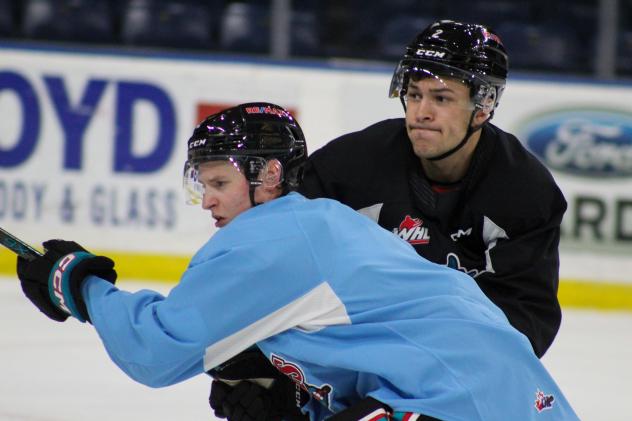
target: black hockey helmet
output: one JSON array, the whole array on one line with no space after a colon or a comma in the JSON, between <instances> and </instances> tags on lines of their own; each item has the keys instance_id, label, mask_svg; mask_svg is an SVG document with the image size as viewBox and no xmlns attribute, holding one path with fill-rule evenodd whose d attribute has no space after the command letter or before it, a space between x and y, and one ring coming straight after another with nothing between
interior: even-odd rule
<instances>
[{"instance_id":1,"label":"black hockey helmet","mask_svg":"<svg viewBox=\"0 0 632 421\"><path fill-rule=\"evenodd\" d=\"M496 106L505 86L508 69L508 56L498 35L490 28L484 25L464 23L447 20L442 20L432 24L424 30L407 46L405 54L394 72L388 96L403 98L406 94L410 77L414 75L450 77L460 80L471 87L472 101L477 108L484 108L491 112Z\"/></svg>"},{"instance_id":2,"label":"black hockey helmet","mask_svg":"<svg viewBox=\"0 0 632 421\"><path fill-rule=\"evenodd\" d=\"M285 193L298 187L302 173L302 167L307 157L307 148L303 133L298 123L286 109L274 104L263 102L253 102L239 105L209 116L196 127L188 142L188 154L184 170L184 183L188 196L188 203L200 203L201 195L197 181L197 168L201 163L217 160L228 160L244 174L251 186L251 191L263 182L259 181L260 172L270 159L277 159L283 167L282 188Z\"/></svg>"}]
</instances>

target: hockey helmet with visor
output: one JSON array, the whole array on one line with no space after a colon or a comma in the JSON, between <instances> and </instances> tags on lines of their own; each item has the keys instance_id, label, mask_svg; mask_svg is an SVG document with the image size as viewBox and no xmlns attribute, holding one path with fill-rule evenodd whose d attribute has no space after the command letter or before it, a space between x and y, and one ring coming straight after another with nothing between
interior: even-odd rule
<instances>
[{"instance_id":1,"label":"hockey helmet with visor","mask_svg":"<svg viewBox=\"0 0 632 421\"><path fill-rule=\"evenodd\" d=\"M250 196L252 204L257 205L254 201L254 189L265 182L261 177L261 173L271 159L277 160L281 165L282 172L281 185L283 194L297 187L302 175L302 167L307 157L306 143L301 128L288 111L277 105L264 102L254 102L239 105L209 116L198 125L188 141L188 158L184 165L183 184L188 204L200 204L204 193L204 188L198 180L199 166L209 161L224 161L230 163L234 169L244 175L250 186Z\"/></svg>"}]
</instances>

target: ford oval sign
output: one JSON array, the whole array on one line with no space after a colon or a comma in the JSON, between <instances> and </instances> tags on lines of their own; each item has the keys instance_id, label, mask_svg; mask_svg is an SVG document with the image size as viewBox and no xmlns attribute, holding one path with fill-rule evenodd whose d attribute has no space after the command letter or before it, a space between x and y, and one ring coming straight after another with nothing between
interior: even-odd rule
<instances>
[{"instance_id":1,"label":"ford oval sign","mask_svg":"<svg viewBox=\"0 0 632 421\"><path fill-rule=\"evenodd\" d=\"M632 113L617 111L594 109L565 109L550 112L533 117L524 122L516 133L532 152L538 156L549 168L564 172L585 176L618 177L632 177Z\"/></svg>"}]
</instances>

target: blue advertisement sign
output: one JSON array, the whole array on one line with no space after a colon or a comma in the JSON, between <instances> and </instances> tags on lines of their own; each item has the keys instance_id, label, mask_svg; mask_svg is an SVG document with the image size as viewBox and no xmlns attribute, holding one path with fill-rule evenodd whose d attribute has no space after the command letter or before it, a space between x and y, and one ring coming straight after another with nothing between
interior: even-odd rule
<instances>
[{"instance_id":1,"label":"blue advertisement sign","mask_svg":"<svg viewBox=\"0 0 632 421\"><path fill-rule=\"evenodd\" d=\"M605 178L632 177L632 113L619 110L587 109L560 109L536 115L523 122L517 134L526 144L531 151L535 154L551 169L579 176Z\"/></svg>"}]
</instances>

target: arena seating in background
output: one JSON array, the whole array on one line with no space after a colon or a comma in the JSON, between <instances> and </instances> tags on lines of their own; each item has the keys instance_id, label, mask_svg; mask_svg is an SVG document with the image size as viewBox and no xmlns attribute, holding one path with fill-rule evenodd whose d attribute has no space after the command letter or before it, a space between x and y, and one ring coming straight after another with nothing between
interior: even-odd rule
<instances>
[{"instance_id":1,"label":"arena seating in background","mask_svg":"<svg viewBox=\"0 0 632 421\"><path fill-rule=\"evenodd\" d=\"M617 60L616 67L619 72L623 74L630 75L632 74L632 30L623 30L619 35L617 46Z\"/></svg>"},{"instance_id":2,"label":"arena seating in background","mask_svg":"<svg viewBox=\"0 0 632 421\"><path fill-rule=\"evenodd\" d=\"M0 0L0 37L8 37L14 34L15 30L15 19L14 6L12 0Z\"/></svg>"},{"instance_id":3,"label":"arena seating in background","mask_svg":"<svg viewBox=\"0 0 632 421\"><path fill-rule=\"evenodd\" d=\"M240 52L264 54L270 52L270 10L265 4L261 4L245 2L234 2L228 4L224 10L220 25L219 43L222 50L233 52Z\"/></svg>"},{"instance_id":4,"label":"arena seating in background","mask_svg":"<svg viewBox=\"0 0 632 421\"><path fill-rule=\"evenodd\" d=\"M290 57L339 57L393 62L399 58L416 33L433 20L452 19L488 24L498 31L510 54L510 70L587 74L593 72L597 32L598 0L481 0L474 3L469 0L373 0L291 0L289 37ZM132 47L175 48L182 50L266 55L271 52L271 0L0 0L0 39L5 38L92 44L103 43ZM632 74L632 0L619 0L619 26L617 45L617 70L628 75Z\"/></svg>"},{"instance_id":5,"label":"arena seating in background","mask_svg":"<svg viewBox=\"0 0 632 421\"><path fill-rule=\"evenodd\" d=\"M620 24L620 30L618 33L617 43L616 68L619 73L627 76L628 77L632 76L632 0L620 0L620 4L621 8L618 17Z\"/></svg>"},{"instance_id":6,"label":"arena seating in background","mask_svg":"<svg viewBox=\"0 0 632 421\"><path fill-rule=\"evenodd\" d=\"M206 49L211 50L217 47L217 34L220 23L221 11L223 7L223 1L168 0L130 0L122 7L121 38L123 43L129 45L179 48L190 49Z\"/></svg>"},{"instance_id":7,"label":"arena seating in background","mask_svg":"<svg viewBox=\"0 0 632 421\"><path fill-rule=\"evenodd\" d=\"M454 0L446 3L443 14L450 19L472 23L485 24L495 29L502 23L507 22L520 22L525 23L532 20L533 12L532 0L493 0L479 1L475 5L469 0Z\"/></svg>"},{"instance_id":8,"label":"arena seating in background","mask_svg":"<svg viewBox=\"0 0 632 421\"><path fill-rule=\"evenodd\" d=\"M23 15L21 32L27 38L54 41L66 41L90 43L113 43L116 39L116 34L114 28L114 17L110 2L106 0L26 0L22 3Z\"/></svg>"},{"instance_id":9,"label":"arena seating in background","mask_svg":"<svg viewBox=\"0 0 632 421\"><path fill-rule=\"evenodd\" d=\"M330 33L334 33L330 37L330 47L334 47L336 55L373 60L392 60L393 57L401 55L404 50L405 45L409 43L414 35L421 30L423 26L414 27L415 19L423 19L427 17L431 20L436 20L439 16L442 8L440 0L380 0L372 1L369 7L365 0L347 0L342 2L346 6L338 5L333 7L338 7L337 26L334 30L326 29ZM395 52L397 39L403 40L396 55ZM399 34L397 24L403 25ZM325 21L323 26L328 27L330 22Z\"/></svg>"},{"instance_id":10,"label":"arena seating in background","mask_svg":"<svg viewBox=\"0 0 632 421\"><path fill-rule=\"evenodd\" d=\"M573 41L577 38L572 27L560 24L552 25L537 25L530 23L507 22L498 26L497 30L504 43L510 58L510 69L523 69L544 72L562 72L587 71L590 63L582 53L582 46Z\"/></svg>"},{"instance_id":11,"label":"arena seating in background","mask_svg":"<svg viewBox=\"0 0 632 421\"><path fill-rule=\"evenodd\" d=\"M303 11L299 10L295 10L291 12L290 23L290 54L298 56L319 56L323 54L323 50L321 42L320 29L320 21L316 12L307 10Z\"/></svg>"},{"instance_id":12,"label":"arena seating in background","mask_svg":"<svg viewBox=\"0 0 632 421\"><path fill-rule=\"evenodd\" d=\"M260 2L249 1L231 3L227 5L223 14L219 39L220 46L223 51L263 54L269 53L271 48L271 16L270 9ZM320 20L318 14L311 7L296 7L290 13L290 31L289 36L290 54L296 56L316 56L322 54L322 46L320 36Z\"/></svg>"},{"instance_id":13,"label":"arena seating in background","mask_svg":"<svg viewBox=\"0 0 632 421\"><path fill-rule=\"evenodd\" d=\"M381 59L385 60L394 61L399 60L405 52L407 46L414 38L419 31L432 23L435 19L419 17L408 15L399 15L387 21L382 30L381 35L377 47L377 53Z\"/></svg>"}]
</instances>

